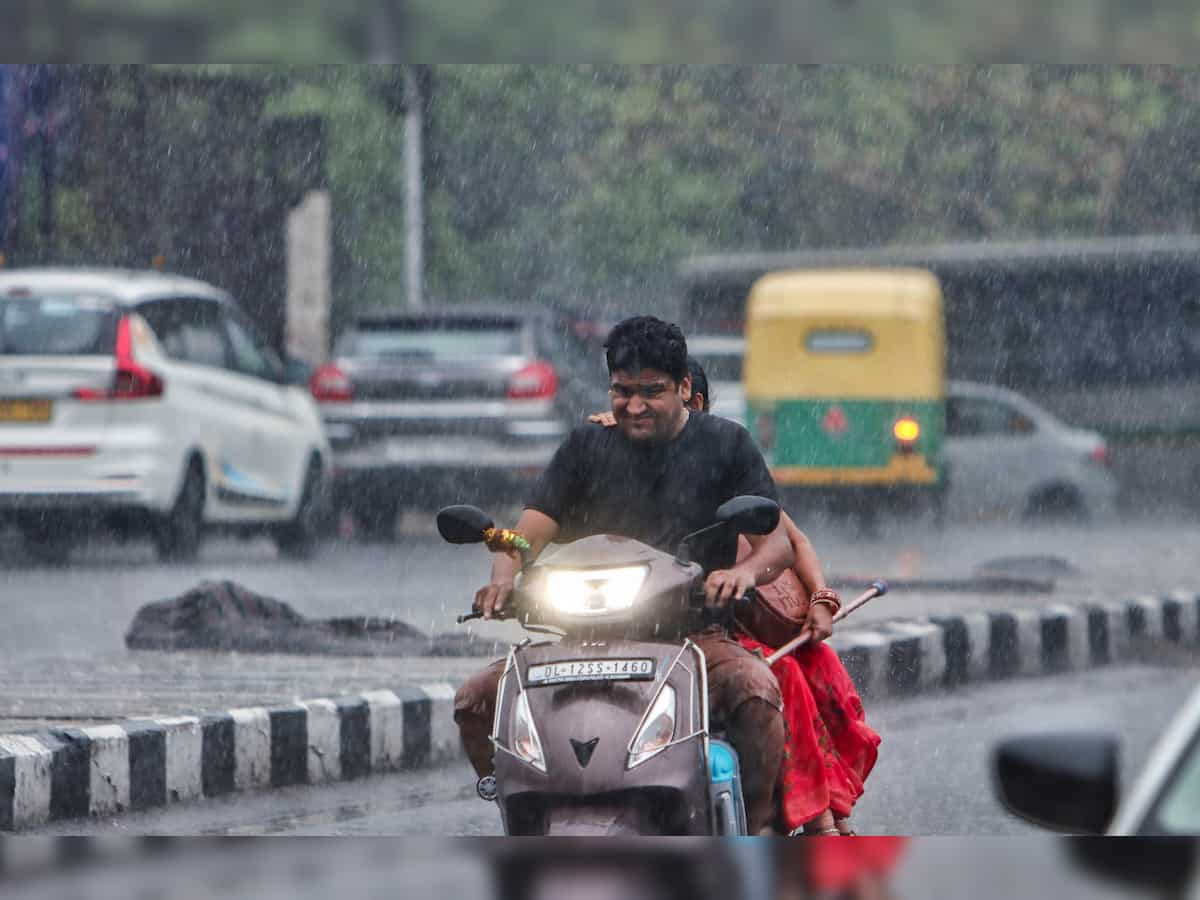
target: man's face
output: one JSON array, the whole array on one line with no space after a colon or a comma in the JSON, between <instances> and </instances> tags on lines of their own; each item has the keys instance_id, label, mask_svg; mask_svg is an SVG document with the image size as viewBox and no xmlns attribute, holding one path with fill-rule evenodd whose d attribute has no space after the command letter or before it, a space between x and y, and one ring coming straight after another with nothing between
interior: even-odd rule
<instances>
[{"instance_id":1,"label":"man's face","mask_svg":"<svg viewBox=\"0 0 1200 900\"><path fill-rule=\"evenodd\" d=\"M618 426L629 439L635 441L649 441L668 440L675 435L683 419L685 399L691 394L689 376L679 383L664 372L653 369L644 369L636 372L618 371L611 374L610 381L610 393L612 410Z\"/></svg>"}]
</instances>

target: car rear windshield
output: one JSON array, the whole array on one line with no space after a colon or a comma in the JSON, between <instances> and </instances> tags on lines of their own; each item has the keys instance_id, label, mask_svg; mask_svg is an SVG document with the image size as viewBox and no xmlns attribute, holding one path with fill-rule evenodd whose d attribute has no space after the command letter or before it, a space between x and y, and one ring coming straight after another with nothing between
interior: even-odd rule
<instances>
[{"instance_id":1,"label":"car rear windshield","mask_svg":"<svg viewBox=\"0 0 1200 900\"><path fill-rule=\"evenodd\" d=\"M739 355L714 355L692 354L698 357L707 377L710 382L740 382L742 378L743 358Z\"/></svg>"},{"instance_id":2,"label":"car rear windshield","mask_svg":"<svg viewBox=\"0 0 1200 900\"><path fill-rule=\"evenodd\" d=\"M52 356L112 354L115 340L115 314L111 300L97 296L76 294L0 295L0 355L31 355Z\"/></svg>"},{"instance_id":3,"label":"car rear windshield","mask_svg":"<svg viewBox=\"0 0 1200 900\"><path fill-rule=\"evenodd\" d=\"M688 339L688 352L702 364L709 382L737 382L742 380L744 345L742 337L718 335L699 335Z\"/></svg>"},{"instance_id":4,"label":"car rear windshield","mask_svg":"<svg viewBox=\"0 0 1200 900\"><path fill-rule=\"evenodd\" d=\"M509 356L522 353L522 330L519 322L483 321L446 321L432 320L381 324L360 324L342 345L341 352L349 355L375 358L414 359Z\"/></svg>"}]
</instances>

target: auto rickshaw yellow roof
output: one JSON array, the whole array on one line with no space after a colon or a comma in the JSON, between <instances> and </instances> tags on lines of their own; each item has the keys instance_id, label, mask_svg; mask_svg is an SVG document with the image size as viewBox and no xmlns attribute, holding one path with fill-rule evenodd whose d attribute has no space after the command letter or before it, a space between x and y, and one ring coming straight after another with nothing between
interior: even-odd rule
<instances>
[{"instance_id":1,"label":"auto rickshaw yellow roof","mask_svg":"<svg viewBox=\"0 0 1200 900\"><path fill-rule=\"evenodd\" d=\"M826 269L781 271L765 275L756 282L750 293L747 314L751 318L787 318L846 314L852 307L855 317L874 317L923 319L941 314L941 291L937 279L927 270L908 268L881 268L877 269Z\"/></svg>"},{"instance_id":2,"label":"auto rickshaw yellow roof","mask_svg":"<svg viewBox=\"0 0 1200 900\"><path fill-rule=\"evenodd\" d=\"M937 400L944 395L945 350L941 291L937 279L927 271L908 268L785 271L762 276L751 291L746 318L746 349L743 376L747 400L924 398ZM820 339L833 338L834 343L819 347Z\"/></svg>"}]
</instances>

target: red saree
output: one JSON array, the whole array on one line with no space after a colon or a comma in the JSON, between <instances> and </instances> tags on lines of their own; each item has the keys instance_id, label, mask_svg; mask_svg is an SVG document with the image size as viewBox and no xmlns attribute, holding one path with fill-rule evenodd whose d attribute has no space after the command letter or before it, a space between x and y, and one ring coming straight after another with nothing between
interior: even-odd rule
<instances>
[{"instance_id":1,"label":"red saree","mask_svg":"<svg viewBox=\"0 0 1200 900\"><path fill-rule=\"evenodd\" d=\"M825 643L805 645L771 667L781 687L788 738L781 778L783 822L789 830L798 828L828 809L838 818L848 817L864 789L864 783L875 764L881 737L866 724L863 706L854 684L835 651ZM742 632L736 636L747 649L769 655L774 650ZM779 579L799 579L794 572L787 570ZM760 593L772 590L772 584L759 587Z\"/></svg>"},{"instance_id":2,"label":"red saree","mask_svg":"<svg viewBox=\"0 0 1200 900\"><path fill-rule=\"evenodd\" d=\"M876 761L880 737L867 725L860 697L835 651L824 643L804 646L772 666L781 688L788 738L782 775L784 821L789 829L798 828L830 808L838 819L849 816ZM774 650L741 633L737 638L748 649L768 655Z\"/></svg>"}]
</instances>

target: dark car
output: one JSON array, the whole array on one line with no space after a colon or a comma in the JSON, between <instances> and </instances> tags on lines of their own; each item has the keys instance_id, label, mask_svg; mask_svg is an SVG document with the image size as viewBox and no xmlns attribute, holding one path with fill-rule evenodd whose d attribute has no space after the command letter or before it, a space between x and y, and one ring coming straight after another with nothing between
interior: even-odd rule
<instances>
[{"instance_id":1,"label":"dark car","mask_svg":"<svg viewBox=\"0 0 1200 900\"><path fill-rule=\"evenodd\" d=\"M500 503L516 501L545 466L569 429L605 402L602 358L589 360L567 314L542 308L476 304L409 312L390 310L359 314L336 341L331 362L314 371L309 385L319 404L335 459L335 503L353 513L361 529L376 537L389 536L401 506L431 508L457 502Z\"/></svg>"}]
</instances>

